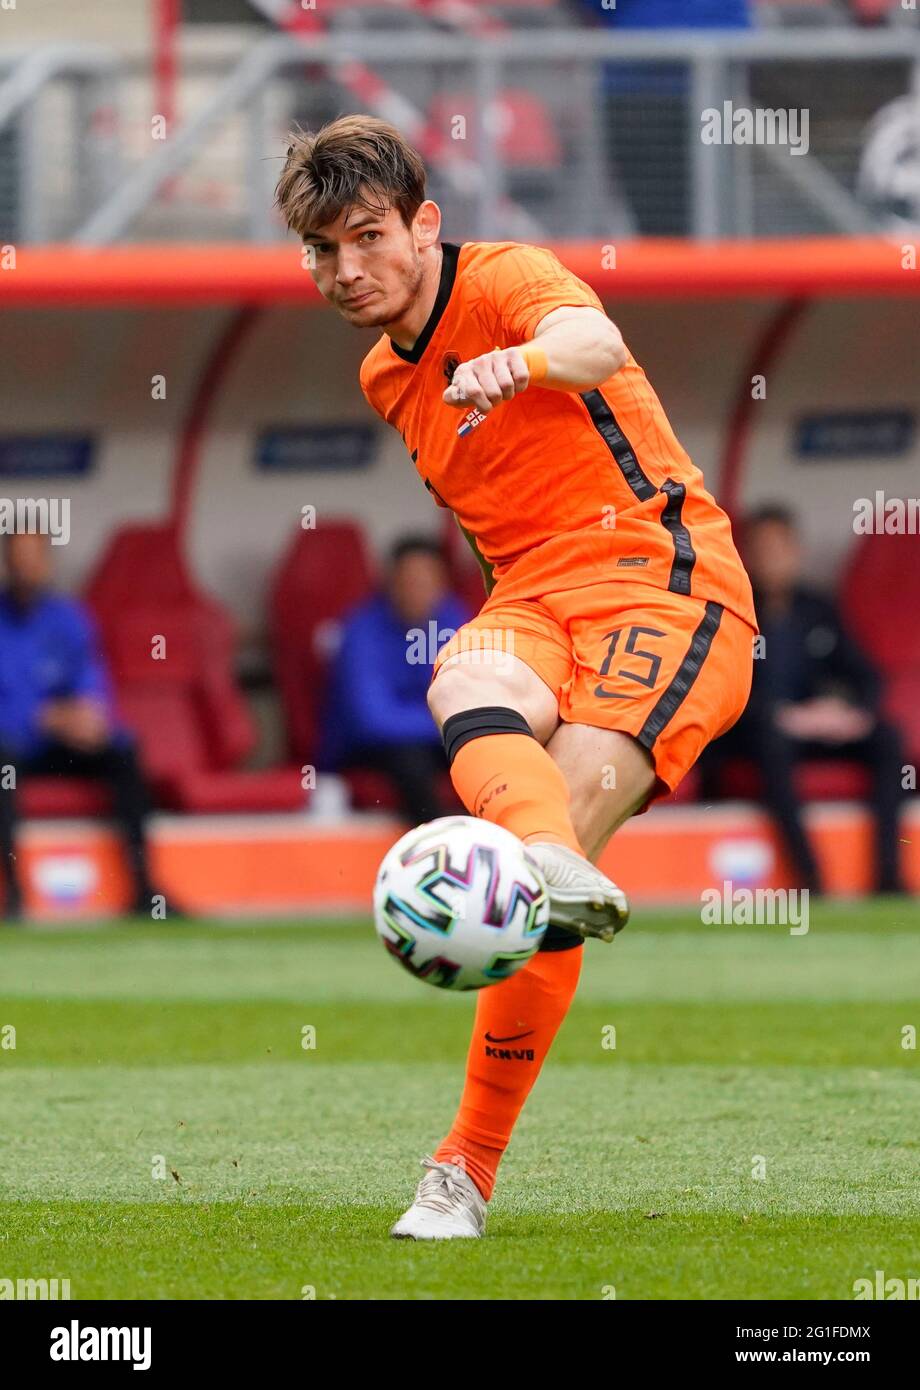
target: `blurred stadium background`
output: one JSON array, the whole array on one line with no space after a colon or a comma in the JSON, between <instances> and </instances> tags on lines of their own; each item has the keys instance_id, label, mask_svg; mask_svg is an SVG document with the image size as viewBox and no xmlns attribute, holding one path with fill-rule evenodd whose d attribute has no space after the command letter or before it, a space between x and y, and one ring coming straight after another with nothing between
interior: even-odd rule
<instances>
[{"instance_id":1,"label":"blurred stadium background","mask_svg":"<svg viewBox=\"0 0 920 1390\"><path fill-rule=\"evenodd\" d=\"M780 498L800 516L810 582L840 597L853 629L884 675L888 712L900 723L910 764L920 762L920 580L916 534L857 536L853 519L857 499L916 495L920 279L920 33L915 5L896 0L621 1L612 13L591 0L396 0L371 4L336 0L95 0L91 6L21 0L0 10L0 494L71 499L71 541L54 550L59 585L86 598L98 622L124 719L136 731L158 810L153 835L158 878L194 911L239 914L366 911L378 859L400 830L394 786L377 770L314 780L318 711L342 616L370 590L388 546L407 530L440 533L458 592L478 605L482 582L454 523L421 488L398 437L373 418L357 389L358 364L372 341L325 310L271 203L287 129L362 110L392 119L425 155L448 241L517 239L549 245L603 297L711 489L733 516ZM698 779L617 836L608 864L635 901L692 902L712 880L770 886L794 882L742 759L728 801L701 814ZM32 778L24 788L26 893L36 917L70 919L118 911L129 892L102 787L70 778ZM799 785L831 889L863 893L871 878L865 770L841 760L802 767ZM701 113L735 108L808 111L807 152L765 144L705 144ZM904 874L920 890L916 807L905 817ZM165 635L171 659L150 662L151 634Z\"/></svg>"}]
</instances>

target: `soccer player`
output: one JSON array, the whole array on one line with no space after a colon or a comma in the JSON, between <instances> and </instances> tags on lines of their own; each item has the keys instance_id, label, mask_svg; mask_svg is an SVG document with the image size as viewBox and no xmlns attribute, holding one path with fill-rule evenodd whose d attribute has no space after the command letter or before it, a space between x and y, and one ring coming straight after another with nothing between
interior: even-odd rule
<instances>
[{"instance_id":1,"label":"soccer player","mask_svg":"<svg viewBox=\"0 0 920 1390\"><path fill-rule=\"evenodd\" d=\"M629 915L624 893L594 864L618 826L676 787L706 745L738 720L749 695L756 624L749 582L732 541L730 524L677 439L651 386L595 293L546 249L512 242L455 244L441 239L441 210L426 195L425 165L394 127L368 115L350 115L292 138L277 189L278 206L311 254L311 274L324 297L354 327L383 329L360 368L360 386L375 412L398 430L425 485L440 506L451 509L483 566L487 598L481 610L437 654L429 690L429 707L441 730L454 786L470 813L500 824L525 842L548 883L551 923L540 951L513 978L479 992L462 1098L453 1126L425 1167L415 1200L391 1231L397 1238L438 1239L481 1236L498 1167L516 1121L576 990L586 936L610 941Z\"/></svg>"}]
</instances>

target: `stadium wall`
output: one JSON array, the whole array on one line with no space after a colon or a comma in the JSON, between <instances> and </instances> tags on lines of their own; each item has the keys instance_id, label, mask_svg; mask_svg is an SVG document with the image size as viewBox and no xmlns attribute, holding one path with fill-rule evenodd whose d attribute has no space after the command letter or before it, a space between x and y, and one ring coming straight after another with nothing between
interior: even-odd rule
<instances>
[{"instance_id":1,"label":"stadium wall","mask_svg":"<svg viewBox=\"0 0 920 1390\"><path fill-rule=\"evenodd\" d=\"M229 604L249 635L262 629L266 586L272 566L309 504L320 519L345 512L361 520L378 551L405 528L437 528L443 518L414 473L399 437L373 417L357 389L357 366L376 334L350 329L321 307L264 305L215 380L190 501L190 557L203 583ZM93 442L93 464L86 476L15 476L0 470L0 495L69 496L72 507L72 540L58 551L60 579L79 587L112 529L125 521L163 517L169 510L179 440L208 360L236 310L231 306L169 307L10 308L0 316L0 395L5 403L0 446L22 436L87 435ZM820 583L832 579L853 543L853 501L881 490L892 497L916 494L920 445L914 424L920 321L914 299L862 298L819 300L806 306L766 374L765 397L752 402L738 488L743 505L783 497L802 513L812 576ZM743 372L781 301L765 299L659 302L609 298L606 303L658 391L680 438L718 496L729 418L739 396L752 389ZM329 426L369 426L375 431L368 467L264 472L255 465L260 431ZM795 438L804 418L862 414L879 419L891 412L908 417L909 427L890 452L854 452L846 441L837 454L802 457ZM154 398L154 378L165 378L165 398Z\"/></svg>"}]
</instances>

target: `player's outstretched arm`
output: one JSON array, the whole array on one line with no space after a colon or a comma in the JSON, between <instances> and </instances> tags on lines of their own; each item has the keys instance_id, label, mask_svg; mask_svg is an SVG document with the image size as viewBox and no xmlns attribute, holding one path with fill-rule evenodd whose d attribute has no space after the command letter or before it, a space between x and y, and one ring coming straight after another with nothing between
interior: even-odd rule
<instances>
[{"instance_id":1,"label":"player's outstretched arm","mask_svg":"<svg viewBox=\"0 0 920 1390\"><path fill-rule=\"evenodd\" d=\"M535 328L533 340L521 348L526 357L534 358L540 351L546 356L545 374L537 384L531 371L532 384L564 390L585 390L595 387L620 370L627 360L627 351L619 330L603 311L587 306L562 306L548 313Z\"/></svg>"},{"instance_id":2,"label":"player's outstretched arm","mask_svg":"<svg viewBox=\"0 0 920 1390\"><path fill-rule=\"evenodd\" d=\"M474 405L485 415L496 405L533 385L567 391L591 389L615 374L626 362L626 349L616 325L601 311L587 306L563 306L551 311L538 324L531 342L507 349L496 349L460 365L455 370L452 382L442 396L446 404L462 409Z\"/></svg>"}]
</instances>

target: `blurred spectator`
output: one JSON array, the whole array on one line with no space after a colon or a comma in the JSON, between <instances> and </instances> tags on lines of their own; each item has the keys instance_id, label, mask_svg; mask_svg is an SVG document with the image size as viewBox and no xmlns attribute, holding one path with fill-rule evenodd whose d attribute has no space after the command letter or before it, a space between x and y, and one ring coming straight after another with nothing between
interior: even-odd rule
<instances>
[{"instance_id":1,"label":"blurred spectator","mask_svg":"<svg viewBox=\"0 0 920 1390\"><path fill-rule=\"evenodd\" d=\"M627 199L639 235L681 236L690 233L690 139L700 139L700 113L688 110L690 75L688 65L669 61L604 64L602 82L611 175ZM598 22L619 30L666 29L745 29L752 24L750 0L617 0L613 8L604 5L603 0L570 0L571 7L581 16L593 15Z\"/></svg>"},{"instance_id":2,"label":"blurred spectator","mask_svg":"<svg viewBox=\"0 0 920 1390\"><path fill-rule=\"evenodd\" d=\"M899 732L880 716L881 679L846 630L833 601L800 585L801 548L794 520L789 510L777 505L764 507L751 517L744 529L744 556L753 587L762 640L762 657L755 661L751 700L740 722L703 757L704 796L715 790L720 769L727 757L741 756L755 761L762 779L764 802L776 821L803 885L818 893L822 888L821 876L805 829L794 782L794 769L799 760L842 759L862 762L871 774L871 802L875 831L877 892L903 893L898 861L898 831L903 757Z\"/></svg>"},{"instance_id":3,"label":"blurred spectator","mask_svg":"<svg viewBox=\"0 0 920 1390\"><path fill-rule=\"evenodd\" d=\"M134 887L134 911L149 914L155 892L148 875L145 835L146 793L131 735L115 723L107 675L89 613L78 601L52 592L50 544L44 535L20 534L6 537L4 547L6 586L0 592L0 888L5 884L5 917L14 921L22 915L22 890L16 862L16 789L33 774L69 775L104 779L112 789L115 813L125 837Z\"/></svg>"},{"instance_id":4,"label":"blurred spectator","mask_svg":"<svg viewBox=\"0 0 920 1390\"><path fill-rule=\"evenodd\" d=\"M449 591L447 567L439 546L425 537L406 536L391 549L383 588L355 609L344 621L341 645L331 673L318 766L320 770L340 771L355 767L372 768L386 772L398 786L403 814L414 824L457 810L454 799L445 801L439 785L447 765L440 734L427 706L427 689L436 652L470 616L461 600Z\"/></svg>"}]
</instances>

